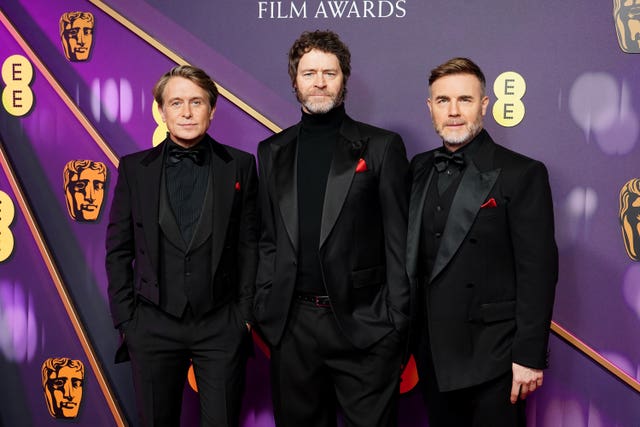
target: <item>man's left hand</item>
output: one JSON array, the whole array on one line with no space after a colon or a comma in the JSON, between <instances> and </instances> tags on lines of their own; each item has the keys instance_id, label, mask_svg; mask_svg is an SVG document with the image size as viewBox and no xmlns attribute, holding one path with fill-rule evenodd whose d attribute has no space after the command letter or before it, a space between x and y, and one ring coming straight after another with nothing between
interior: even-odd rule
<instances>
[{"instance_id":1,"label":"man's left hand","mask_svg":"<svg viewBox=\"0 0 640 427\"><path fill-rule=\"evenodd\" d=\"M538 369L529 368L512 362L512 372L513 376L510 400L512 404L517 402L518 398L525 399L531 393L543 385L543 371Z\"/></svg>"}]
</instances>

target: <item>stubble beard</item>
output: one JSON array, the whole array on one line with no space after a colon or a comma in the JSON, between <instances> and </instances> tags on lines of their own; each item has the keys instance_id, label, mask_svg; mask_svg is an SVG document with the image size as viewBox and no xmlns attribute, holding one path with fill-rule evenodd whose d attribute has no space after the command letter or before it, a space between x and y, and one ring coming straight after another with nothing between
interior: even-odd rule
<instances>
[{"instance_id":1,"label":"stubble beard","mask_svg":"<svg viewBox=\"0 0 640 427\"><path fill-rule=\"evenodd\" d=\"M341 104L344 100L344 86L337 95L330 95L330 98L325 101L319 102L312 102L310 96L305 96L299 92L296 87L296 96L298 100L304 108L307 111L311 114L323 114L327 113L333 109Z\"/></svg>"},{"instance_id":2,"label":"stubble beard","mask_svg":"<svg viewBox=\"0 0 640 427\"><path fill-rule=\"evenodd\" d=\"M466 125L466 132L457 136L448 135L447 136L443 130L446 127L444 126L437 128L437 132L442 139L445 144L458 147L464 145L469 142L481 131L482 127L482 121L477 121Z\"/></svg>"}]
</instances>

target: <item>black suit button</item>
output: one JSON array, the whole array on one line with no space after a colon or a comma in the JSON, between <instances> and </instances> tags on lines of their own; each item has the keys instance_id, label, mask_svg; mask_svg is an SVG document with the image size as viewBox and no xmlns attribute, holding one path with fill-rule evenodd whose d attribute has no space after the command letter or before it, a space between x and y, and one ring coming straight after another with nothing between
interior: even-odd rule
<instances>
[{"instance_id":1,"label":"black suit button","mask_svg":"<svg viewBox=\"0 0 640 427\"><path fill-rule=\"evenodd\" d=\"M185 259L185 261L189 262L191 259L191 257L190 256L186 256Z\"/></svg>"},{"instance_id":2,"label":"black suit button","mask_svg":"<svg viewBox=\"0 0 640 427\"><path fill-rule=\"evenodd\" d=\"M466 288L473 288L474 286L474 284L472 283L467 283L466 286Z\"/></svg>"},{"instance_id":3,"label":"black suit button","mask_svg":"<svg viewBox=\"0 0 640 427\"><path fill-rule=\"evenodd\" d=\"M477 239L473 238L470 238L469 241L469 243L474 244L478 243L477 242Z\"/></svg>"},{"instance_id":4,"label":"black suit button","mask_svg":"<svg viewBox=\"0 0 640 427\"><path fill-rule=\"evenodd\" d=\"M440 212L441 210L442 212L442 208L439 204L437 207L436 205L436 211Z\"/></svg>"},{"instance_id":5,"label":"black suit button","mask_svg":"<svg viewBox=\"0 0 640 427\"><path fill-rule=\"evenodd\" d=\"M442 233L438 232L436 232L435 235L436 238L440 238L442 235Z\"/></svg>"},{"instance_id":6,"label":"black suit button","mask_svg":"<svg viewBox=\"0 0 640 427\"><path fill-rule=\"evenodd\" d=\"M185 275L185 276L190 277L191 275L191 273L190 272L186 272Z\"/></svg>"}]
</instances>

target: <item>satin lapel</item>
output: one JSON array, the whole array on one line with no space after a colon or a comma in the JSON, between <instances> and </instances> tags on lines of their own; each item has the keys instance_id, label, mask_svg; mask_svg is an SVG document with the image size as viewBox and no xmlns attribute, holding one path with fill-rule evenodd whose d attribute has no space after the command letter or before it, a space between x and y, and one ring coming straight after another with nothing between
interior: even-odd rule
<instances>
[{"instance_id":1,"label":"satin lapel","mask_svg":"<svg viewBox=\"0 0 640 427\"><path fill-rule=\"evenodd\" d=\"M139 193L132 196L139 198L142 224L133 224L134 227L143 225L145 237L152 264L156 269L159 264L159 203L160 191L167 191L160 186L163 163L163 154L166 142L154 148L141 162L137 175L138 185L133 188Z\"/></svg>"},{"instance_id":2,"label":"satin lapel","mask_svg":"<svg viewBox=\"0 0 640 427\"><path fill-rule=\"evenodd\" d=\"M213 211L212 250L212 268L215 273L225 242L226 233L228 226L229 218L235 194L236 172L236 160L232 158L225 152L226 156L222 157L220 151L225 149L219 144L212 157L213 189Z\"/></svg>"},{"instance_id":3,"label":"satin lapel","mask_svg":"<svg viewBox=\"0 0 640 427\"><path fill-rule=\"evenodd\" d=\"M439 249L434 264L430 280L433 280L444 268L450 261L468 233L482 204L494 185L500 173L500 168L483 173L479 171L473 161L469 161L451 206Z\"/></svg>"},{"instance_id":4,"label":"satin lapel","mask_svg":"<svg viewBox=\"0 0 640 427\"><path fill-rule=\"evenodd\" d=\"M213 208L214 204L214 165L215 161L212 156L207 182L207 186L202 206L202 210L195 229L193 233L192 239L188 246L188 249L196 248L203 244L213 233L213 221L215 220Z\"/></svg>"},{"instance_id":5,"label":"satin lapel","mask_svg":"<svg viewBox=\"0 0 640 427\"><path fill-rule=\"evenodd\" d=\"M422 219L422 214L424 207L427 191L430 185L433 175L432 161L428 160L418 170L414 171L414 176L412 182L408 219L407 252L407 272L410 278L417 274L417 267Z\"/></svg>"},{"instance_id":6,"label":"satin lapel","mask_svg":"<svg viewBox=\"0 0 640 427\"><path fill-rule=\"evenodd\" d=\"M163 170L161 174L159 197L158 218L159 228L164 236L177 247L186 252L188 246L182 235L169 200L166 182L166 174Z\"/></svg>"},{"instance_id":7,"label":"satin lapel","mask_svg":"<svg viewBox=\"0 0 640 427\"><path fill-rule=\"evenodd\" d=\"M351 186L358 160L362 155L366 148L366 141L359 140L358 135L352 135L357 139L351 139L346 136L358 132L347 125L347 130L339 138L334 151L326 186L323 208L320 234L319 247L322 247L336 222Z\"/></svg>"},{"instance_id":8,"label":"satin lapel","mask_svg":"<svg viewBox=\"0 0 640 427\"><path fill-rule=\"evenodd\" d=\"M277 200L284 224L293 247L297 250L298 244L298 211L297 188L297 133L299 128L297 125L291 132L288 139L286 136L277 143L271 145L273 161L274 186L274 190L277 195Z\"/></svg>"}]
</instances>

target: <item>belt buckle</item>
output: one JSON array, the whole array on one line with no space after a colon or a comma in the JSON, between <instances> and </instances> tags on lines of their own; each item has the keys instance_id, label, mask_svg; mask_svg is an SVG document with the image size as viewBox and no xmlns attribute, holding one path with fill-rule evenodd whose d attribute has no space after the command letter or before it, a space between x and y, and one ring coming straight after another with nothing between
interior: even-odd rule
<instances>
[{"instance_id":1,"label":"belt buckle","mask_svg":"<svg viewBox=\"0 0 640 427\"><path fill-rule=\"evenodd\" d=\"M322 302L329 299L325 297L315 296L314 297L314 303L316 307L324 307L326 308L331 307L330 304Z\"/></svg>"}]
</instances>

